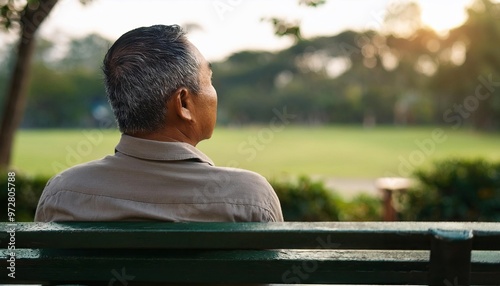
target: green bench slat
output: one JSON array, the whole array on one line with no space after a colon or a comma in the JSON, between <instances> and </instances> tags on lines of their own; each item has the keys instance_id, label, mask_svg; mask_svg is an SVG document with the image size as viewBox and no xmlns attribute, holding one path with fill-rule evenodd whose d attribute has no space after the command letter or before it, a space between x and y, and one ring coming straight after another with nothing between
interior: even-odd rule
<instances>
[{"instance_id":1,"label":"green bench slat","mask_svg":"<svg viewBox=\"0 0 500 286\"><path fill-rule=\"evenodd\" d=\"M77 250L69 250L58 256L57 251L37 250L23 250L18 252L16 267L16 275L20 278L15 280L4 280L6 273L4 262L6 257L2 255L0 266L0 283L24 283L22 277L30 276L30 283L47 283L48 281L64 283L76 283L84 281L110 281L115 275L133 277L130 282L210 283L296 283L399 284L427 284L429 251L337 250L320 251L302 250L274 251L270 250L182 251L169 251L139 250L124 252L117 250ZM483 252L473 252L472 263L472 284L479 282L484 285L498 285L500 274L500 255ZM484 272L491 272L490 278L485 276ZM482 276L475 276L477 272L482 272Z\"/></svg>"},{"instance_id":2,"label":"green bench slat","mask_svg":"<svg viewBox=\"0 0 500 286\"><path fill-rule=\"evenodd\" d=\"M68 283L76 283L80 281L107 281L113 278L113 270L119 273L123 271L137 281L153 282L222 283L282 283L300 280L304 283L326 283L327 281L364 283L377 281L381 283L410 281L415 283L426 278L427 268L428 252L389 251L374 251L370 253L358 251L282 251L231 250L227 251L165 251L139 250L129 253L108 250L104 253L80 251L59 256L53 253L47 258L41 253L39 258L28 252L25 258L18 256L15 273L20 277L27 275L41 283L45 281L60 281ZM375 271L378 275L365 275ZM363 276L357 277L356 273L362 272ZM300 269L297 275L294 269ZM15 282L21 284L21 280Z\"/></svg>"},{"instance_id":3,"label":"green bench slat","mask_svg":"<svg viewBox=\"0 0 500 286\"><path fill-rule=\"evenodd\" d=\"M392 223L382 222L378 223L350 222L286 223L179 223L141 222L73 223L68 224L60 223L22 223L16 224L16 247L21 248L102 248L179 249L272 249L276 248L299 249L323 248L342 249L403 249L421 250L430 249L429 228L452 229L473 229L474 237L473 248L479 250L494 250L500 248L496 242L500 241L500 223L458 223L438 222L432 223L424 222ZM6 247L8 238L6 232L9 227L0 224L0 247Z\"/></svg>"}]
</instances>

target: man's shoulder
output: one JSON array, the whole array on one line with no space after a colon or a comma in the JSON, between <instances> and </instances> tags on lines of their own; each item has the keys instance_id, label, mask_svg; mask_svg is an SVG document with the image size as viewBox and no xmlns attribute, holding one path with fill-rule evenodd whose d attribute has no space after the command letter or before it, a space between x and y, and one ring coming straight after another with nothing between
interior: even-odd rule
<instances>
[{"instance_id":1,"label":"man's shoulder","mask_svg":"<svg viewBox=\"0 0 500 286\"><path fill-rule=\"evenodd\" d=\"M271 186L265 177L255 172L249 170L231 167L217 167L217 169L220 174L222 180L226 175L228 180L232 180L239 185L247 185L252 186L259 185L264 186L267 188Z\"/></svg>"},{"instance_id":2,"label":"man's shoulder","mask_svg":"<svg viewBox=\"0 0 500 286\"><path fill-rule=\"evenodd\" d=\"M94 160L78 164L70 167L60 172L59 174L78 173L82 172L86 172L91 170L102 164L104 157L100 159Z\"/></svg>"},{"instance_id":3,"label":"man's shoulder","mask_svg":"<svg viewBox=\"0 0 500 286\"><path fill-rule=\"evenodd\" d=\"M77 184L79 183L75 181L82 181L84 182L91 178L95 178L95 174L102 174L107 165L108 156L104 158L83 163L75 165L58 173L49 180L49 185L54 185L57 183L65 183L72 182Z\"/></svg>"},{"instance_id":4,"label":"man's shoulder","mask_svg":"<svg viewBox=\"0 0 500 286\"><path fill-rule=\"evenodd\" d=\"M218 186L226 192L226 199L232 198L237 202L258 208L258 212L253 214L258 217L254 217L248 221L283 221L283 218L279 200L272 186L264 176L252 171L243 169L228 167L217 167L219 177L215 179L218 180Z\"/></svg>"}]
</instances>

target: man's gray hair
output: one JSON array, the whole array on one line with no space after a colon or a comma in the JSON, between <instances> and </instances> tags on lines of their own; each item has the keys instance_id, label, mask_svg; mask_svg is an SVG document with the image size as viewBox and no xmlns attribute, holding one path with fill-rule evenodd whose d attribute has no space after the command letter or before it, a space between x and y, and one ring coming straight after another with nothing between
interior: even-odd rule
<instances>
[{"instance_id":1,"label":"man's gray hair","mask_svg":"<svg viewBox=\"0 0 500 286\"><path fill-rule=\"evenodd\" d=\"M166 103L173 92L182 87L188 88L195 94L199 94L199 81L198 76L200 63L189 47L185 33L178 25L166 26L161 24L149 27L143 27L132 30L121 36L109 49L103 61L103 68L106 92L121 132L130 134L155 132L166 125Z\"/></svg>"}]
</instances>

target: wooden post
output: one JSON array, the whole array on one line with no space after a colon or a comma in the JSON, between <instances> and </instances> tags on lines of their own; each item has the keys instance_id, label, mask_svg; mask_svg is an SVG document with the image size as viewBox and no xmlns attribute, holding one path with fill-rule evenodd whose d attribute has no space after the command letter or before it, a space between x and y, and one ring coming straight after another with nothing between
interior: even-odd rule
<instances>
[{"instance_id":1,"label":"wooden post","mask_svg":"<svg viewBox=\"0 0 500 286\"><path fill-rule=\"evenodd\" d=\"M392 196L393 190L387 189L380 189L383 193L383 217L384 221L397 221L397 214L392 201Z\"/></svg>"},{"instance_id":2,"label":"wooden post","mask_svg":"<svg viewBox=\"0 0 500 286\"><path fill-rule=\"evenodd\" d=\"M394 207L393 196L394 193L404 191L409 188L411 184L410 180L406 178L396 177L384 177L376 180L375 184L378 189L382 192L383 200L383 204L384 210L383 217L384 221L398 221L397 211Z\"/></svg>"},{"instance_id":3,"label":"wooden post","mask_svg":"<svg viewBox=\"0 0 500 286\"><path fill-rule=\"evenodd\" d=\"M430 260L429 283L430 286L470 286L471 254L473 234L472 231L456 230L451 230L429 229L432 236Z\"/></svg>"}]
</instances>

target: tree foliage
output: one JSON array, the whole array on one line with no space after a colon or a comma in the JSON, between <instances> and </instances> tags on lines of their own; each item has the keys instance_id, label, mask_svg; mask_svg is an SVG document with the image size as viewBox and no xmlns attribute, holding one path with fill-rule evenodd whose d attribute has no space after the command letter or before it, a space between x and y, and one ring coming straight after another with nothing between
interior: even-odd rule
<instances>
[{"instance_id":1,"label":"tree foliage","mask_svg":"<svg viewBox=\"0 0 500 286\"><path fill-rule=\"evenodd\" d=\"M298 40L288 48L277 52L259 51L240 51L219 62L213 63L214 83L219 95L219 124L246 124L270 122L276 114L273 110L286 108L287 112L294 115L293 122L303 124L349 123L370 126L377 124L441 124L455 128L464 126L485 130L500 129L499 59L500 53L491 43L500 39L499 5L486 0L479 0L468 10L468 20L445 37L422 25L417 18L410 20L411 34L403 35L396 31L345 31L336 35ZM96 34L71 41L68 54L56 59L50 57L52 44L48 41L40 42L37 49L32 83L29 89L29 101L23 127L96 127L102 119L111 114L107 105L101 80L100 64L110 42ZM392 15L391 22L397 22L397 15ZM410 12L419 8L409 5ZM476 89L484 96L476 95Z\"/></svg>"},{"instance_id":2,"label":"tree foliage","mask_svg":"<svg viewBox=\"0 0 500 286\"><path fill-rule=\"evenodd\" d=\"M238 53L216 65L215 80L221 99L220 109L224 122L242 123L255 122L268 122L273 116L272 108L287 106L296 117L296 121L302 123L360 123L371 125L375 123L393 124L443 124L455 128L465 126L485 130L499 129L500 101L500 59L500 52L493 43L500 40L500 4L485 0L477 0L468 11L468 19L465 24L454 29L446 36L440 35L422 24L419 7L415 3L399 4L387 14L385 26L405 28L379 31L346 31L334 36L306 39L300 38L300 24L288 24L279 19L272 19L277 35L295 35L297 42L288 49L275 53L249 51Z\"/></svg>"},{"instance_id":3,"label":"tree foliage","mask_svg":"<svg viewBox=\"0 0 500 286\"><path fill-rule=\"evenodd\" d=\"M100 71L102 59L112 42L96 34L92 34L82 38L74 39L69 45L67 53L62 58L52 59L48 55L53 53L53 44L46 40L40 41L33 64L33 75L29 90L26 114L22 126L29 128L50 128L99 127L104 123L112 119L111 111L106 101L105 92Z\"/></svg>"}]
</instances>

